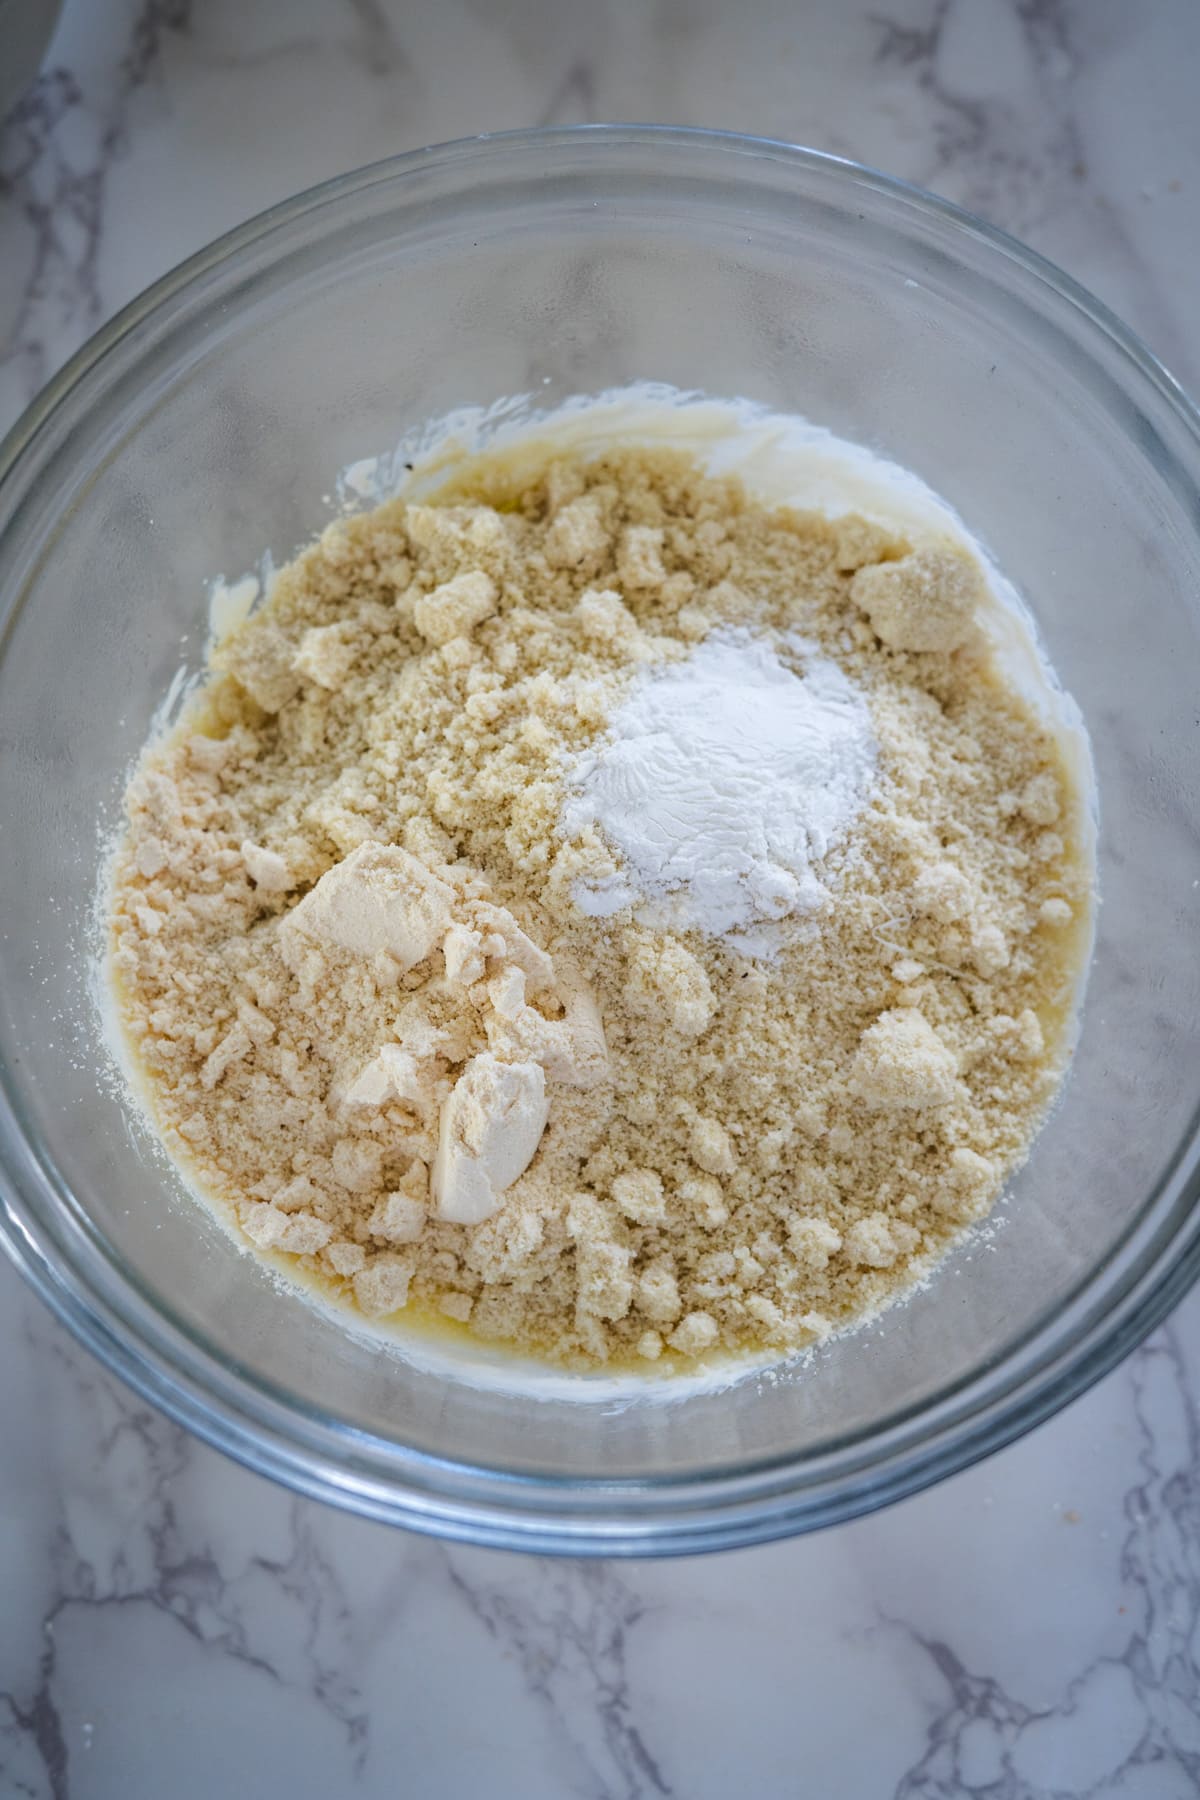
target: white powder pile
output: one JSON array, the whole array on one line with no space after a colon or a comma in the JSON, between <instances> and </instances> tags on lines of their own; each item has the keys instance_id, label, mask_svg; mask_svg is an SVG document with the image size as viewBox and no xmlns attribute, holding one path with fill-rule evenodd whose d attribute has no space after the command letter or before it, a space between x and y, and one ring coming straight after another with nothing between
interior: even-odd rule
<instances>
[{"instance_id":1,"label":"white powder pile","mask_svg":"<svg viewBox=\"0 0 1200 1800\"><path fill-rule=\"evenodd\" d=\"M869 707L861 693L836 664L793 635L781 642L801 668L788 667L769 640L740 630L715 631L681 663L639 675L614 717L608 739L573 761L564 823L569 832L596 825L625 859L629 877L574 887L575 902L592 917L609 914L630 903L667 901L673 923L719 936L754 924L820 908L828 897L814 867L847 830L872 785L878 756Z\"/></svg>"}]
</instances>

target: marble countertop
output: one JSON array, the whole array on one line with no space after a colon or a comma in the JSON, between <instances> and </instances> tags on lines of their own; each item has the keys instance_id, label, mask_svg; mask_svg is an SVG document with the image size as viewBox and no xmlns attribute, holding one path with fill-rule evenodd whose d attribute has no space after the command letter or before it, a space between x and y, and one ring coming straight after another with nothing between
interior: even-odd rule
<instances>
[{"instance_id":1,"label":"marble countertop","mask_svg":"<svg viewBox=\"0 0 1200 1800\"><path fill-rule=\"evenodd\" d=\"M149 1411L76 1346L0 1266L0 1795L65 1800L412 1794L454 1800L476 1786L500 1799L759 1796L1182 1800L1200 1790L1200 1298L1067 1413L987 1463L887 1512L814 1537L723 1557L650 1565L556 1562L444 1546L336 1514L244 1473ZM92 330L147 283L225 228L300 187L385 154L485 129L616 117L726 126L799 140L873 163L955 198L1030 241L1109 301L1193 390L1200 386L1200 142L1194 101L1200 10L1181 0L803 0L288 0L69 0L39 81L0 133L0 428Z\"/></svg>"}]
</instances>

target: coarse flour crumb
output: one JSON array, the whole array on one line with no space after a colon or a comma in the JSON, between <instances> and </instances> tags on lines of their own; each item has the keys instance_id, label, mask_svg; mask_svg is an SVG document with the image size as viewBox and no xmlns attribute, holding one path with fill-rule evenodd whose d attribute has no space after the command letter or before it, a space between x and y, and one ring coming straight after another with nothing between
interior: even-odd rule
<instances>
[{"instance_id":1,"label":"coarse flour crumb","mask_svg":"<svg viewBox=\"0 0 1200 1800\"><path fill-rule=\"evenodd\" d=\"M669 1366L717 1350L789 1350L825 1336L913 1284L967 1225L984 1217L1027 1148L1063 1073L1091 900L1080 796L1053 734L1002 678L977 623L984 577L959 545L905 539L858 516L836 520L755 504L734 479L706 477L679 451L628 449L592 459L477 457L429 503L394 502L333 526L279 576L268 602L220 645L208 683L169 742L149 748L127 792L128 829L112 869L111 967L119 1008L165 1143L251 1240L378 1319L419 1316L575 1365ZM728 746L771 760L754 683L801 749L756 780ZM683 775L707 754L717 775L714 857ZM706 682L708 721L691 722L689 681ZM768 918L770 953L732 929ZM658 747L631 765L622 724Z\"/></svg>"}]
</instances>

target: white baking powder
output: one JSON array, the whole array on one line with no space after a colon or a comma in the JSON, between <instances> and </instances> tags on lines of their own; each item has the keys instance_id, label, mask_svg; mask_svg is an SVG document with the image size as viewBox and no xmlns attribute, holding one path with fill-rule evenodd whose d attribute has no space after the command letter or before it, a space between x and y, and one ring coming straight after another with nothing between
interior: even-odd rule
<instances>
[{"instance_id":1,"label":"white baking powder","mask_svg":"<svg viewBox=\"0 0 1200 1800\"><path fill-rule=\"evenodd\" d=\"M770 640L730 628L712 633L686 660L639 674L611 720L607 738L572 762L564 824L570 834L594 824L624 860L624 877L574 889L575 902L591 916L604 916L632 903L659 920L721 936L764 921L819 909L828 898L816 866L845 833L869 792L876 766L876 745L867 700L837 665L794 636L780 643L785 661Z\"/></svg>"}]
</instances>

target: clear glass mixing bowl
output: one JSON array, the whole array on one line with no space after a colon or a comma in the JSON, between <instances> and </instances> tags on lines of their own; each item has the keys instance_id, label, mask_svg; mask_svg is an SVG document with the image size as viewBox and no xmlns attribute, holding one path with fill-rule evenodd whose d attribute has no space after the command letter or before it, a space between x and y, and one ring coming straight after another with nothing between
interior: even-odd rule
<instances>
[{"instance_id":1,"label":"clear glass mixing bowl","mask_svg":"<svg viewBox=\"0 0 1200 1800\"><path fill-rule=\"evenodd\" d=\"M1169 377L1105 309L1038 257L943 202L850 164L775 143L674 129L597 128L466 141L365 169L268 212L171 274L94 339L35 404L0 452L0 953L0 1124L5 1242L37 1291L109 1366L187 1425L256 1469L367 1514L481 1542L577 1552L665 1552L747 1543L841 1519L915 1489L1014 1437L1103 1373L1164 1314L1195 1276L1200 993L1196 906L1200 867L1200 443L1197 416ZM281 1292L175 1181L103 1080L87 949L101 833L116 821L125 774L179 665L200 665L207 578L286 556L324 520L333 475L427 417L531 389L547 403L645 377L799 412L912 468L953 504L1032 603L1053 662L1090 722L1100 786L1102 912L1080 1044L1068 1090L1013 1191L994 1250L963 1250L912 1303L778 1376L653 1406L524 1399L411 1369Z\"/></svg>"}]
</instances>

